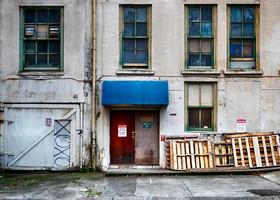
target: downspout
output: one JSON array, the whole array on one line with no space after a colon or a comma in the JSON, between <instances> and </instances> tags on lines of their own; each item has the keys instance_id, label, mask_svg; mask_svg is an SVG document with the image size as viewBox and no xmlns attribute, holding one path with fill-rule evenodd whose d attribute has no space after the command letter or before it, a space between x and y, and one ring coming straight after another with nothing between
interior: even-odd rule
<instances>
[{"instance_id":1,"label":"downspout","mask_svg":"<svg viewBox=\"0 0 280 200\"><path fill-rule=\"evenodd\" d=\"M83 138L84 122L83 118L84 116L84 104L82 103L80 103L80 122L79 127L80 127L79 131L80 143L80 164L79 162L80 166L80 170L82 170L83 166Z\"/></svg>"},{"instance_id":2,"label":"downspout","mask_svg":"<svg viewBox=\"0 0 280 200\"><path fill-rule=\"evenodd\" d=\"M92 0L92 103L91 101L92 109L92 113L91 111L92 118L91 116L92 122L92 128L91 147L91 166L92 170L95 170L96 168L96 152L97 154L96 147L96 33L96 24L97 2L97 0Z\"/></svg>"}]
</instances>

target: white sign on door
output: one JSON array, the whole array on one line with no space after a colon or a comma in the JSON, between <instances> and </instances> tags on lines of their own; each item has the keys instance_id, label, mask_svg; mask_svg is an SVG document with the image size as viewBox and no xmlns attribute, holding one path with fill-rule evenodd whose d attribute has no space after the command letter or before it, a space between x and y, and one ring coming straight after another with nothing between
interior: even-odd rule
<instances>
[{"instance_id":1,"label":"white sign on door","mask_svg":"<svg viewBox=\"0 0 280 200\"><path fill-rule=\"evenodd\" d=\"M242 133L242 132L246 132L246 119L237 119L237 132Z\"/></svg>"},{"instance_id":2,"label":"white sign on door","mask_svg":"<svg viewBox=\"0 0 280 200\"><path fill-rule=\"evenodd\" d=\"M125 125L118 125L118 137L127 137L127 126Z\"/></svg>"}]
</instances>

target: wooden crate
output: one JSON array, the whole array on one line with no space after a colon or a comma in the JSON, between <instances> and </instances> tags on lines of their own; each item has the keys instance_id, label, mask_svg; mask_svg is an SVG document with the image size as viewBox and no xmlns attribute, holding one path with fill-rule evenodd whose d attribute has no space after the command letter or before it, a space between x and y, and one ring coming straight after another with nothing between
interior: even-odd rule
<instances>
[{"instance_id":1,"label":"wooden crate","mask_svg":"<svg viewBox=\"0 0 280 200\"><path fill-rule=\"evenodd\" d=\"M274 134L266 134L262 135L261 134L257 135L252 136L248 135L244 135L240 137L227 137L226 141L229 143L231 142L233 151L234 159L234 167L248 167L252 168L259 167L269 167L276 166L280 165L280 155L279 140L279 136Z\"/></svg>"},{"instance_id":2,"label":"wooden crate","mask_svg":"<svg viewBox=\"0 0 280 200\"><path fill-rule=\"evenodd\" d=\"M170 141L170 168L176 170L200 169L202 169L213 168L213 164L212 151L210 141L204 140L172 140L174 141Z\"/></svg>"},{"instance_id":3,"label":"wooden crate","mask_svg":"<svg viewBox=\"0 0 280 200\"><path fill-rule=\"evenodd\" d=\"M215 167L230 167L234 166L234 159L233 155L232 144L231 143L221 142L219 143L214 143L214 151L215 155L214 164Z\"/></svg>"}]
</instances>

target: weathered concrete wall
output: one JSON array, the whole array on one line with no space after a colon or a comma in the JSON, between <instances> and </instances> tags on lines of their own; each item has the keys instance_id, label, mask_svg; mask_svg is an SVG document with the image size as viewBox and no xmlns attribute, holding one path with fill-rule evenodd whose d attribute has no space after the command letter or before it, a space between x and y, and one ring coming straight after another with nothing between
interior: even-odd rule
<instances>
[{"instance_id":1,"label":"weathered concrete wall","mask_svg":"<svg viewBox=\"0 0 280 200\"><path fill-rule=\"evenodd\" d=\"M14 0L1 0L0 3L0 93L0 102L2 102L4 107L19 103L25 105L32 103L45 107L46 104L51 109L53 104L70 105L75 105L79 106L79 113L82 109L82 128L79 124L81 119L76 119L78 125L77 129L83 128L83 165L88 166L90 162L89 147L91 136L91 94L92 90L91 86L92 66L91 40L92 36L92 0ZM64 44L63 60L65 69L61 72L19 72L19 53L20 49L19 42L19 32L20 6L59 6L63 7L64 14L63 16L64 22L63 26L64 32L63 36ZM74 148L76 158L75 165L79 167L79 145ZM30 124L26 124L26 129L29 129ZM78 135L75 129L73 134ZM42 115L50 115L47 113L42 113Z\"/></svg>"},{"instance_id":2,"label":"weathered concrete wall","mask_svg":"<svg viewBox=\"0 0 280 200\"><path fill-rule=\"evenodd\" d=\"M236 118L243 118L247 119L247 131L271 131L280 132L280 79L279 75L280 65L279 49L280 43L280 0L214 0L210 1L204 0L140 0L136 2L132 0L99 0L97 11L98 20L97 35L97 72L99 83L99 98L101 98L101 84L103 80L169 80L169 95L170 103L168 107L160 109L160 135L192 135L198 133L185 132L185 122L184 83L190 81L209 81L217 83L217 128L216 132L236 132ZM136 4L150 4L152 8L152 30L151 69L155 74L151 76L145 76L132 72L132 75L116 75L116 71L120 70L119 61L120 44L119 33L119 4ZM260 9L259 39L259 58L261 75L256 75L243 73L230 76L222 72L227 72L227 39L228 35L227 28L227 4L258 4ZM216 75L183 75L185 55L185 6L189 4L209 4L213 4L217 7L216 26L216 62L215 71L221 73ZM99 99L98 111L99 116L97 126L97 132L99 159L100 165L103 170L107 169L110 162L109 146L110 142L109 124L110 110L100 105L101 99ZM161 143L160 165L164 167L164 154L163 143Z\"/></svg>"}]
</instances>

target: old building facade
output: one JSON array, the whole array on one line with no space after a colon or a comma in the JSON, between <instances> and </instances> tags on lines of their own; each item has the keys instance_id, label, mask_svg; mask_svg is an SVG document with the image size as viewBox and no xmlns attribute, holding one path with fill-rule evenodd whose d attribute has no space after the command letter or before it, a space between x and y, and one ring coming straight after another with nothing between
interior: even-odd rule
<instances>
[{"instance_id":1,"label":"old building facade","mask_svg":"<svg viewBox=\"0 0 280 200\"><path fill-rule=\"evenodd\" d=\"M211 1L201 0L141 0L137 1L127 0L106 1L98 0L97 5L97 100L96 104L97 163L101 170L127 166L154 166L165 167L165 154L164 141L165 137L180 136L186 137L209 134L219 134L227 132L255 132L266 131L279 132L280 126L280 98L279 57L280 33L279 14L280 2L273 0L215 0Z\"/></svg>"},{"instance_id":2,"label":"old building facade","mask_svg":"<svg viewBox=\"0 0 280 200\"><path fill-rule=\"evenodd\" d=\"M0 0L0 87L1 117L0 128L1 132L0 141L0 165L6 169L52 169L56 170L67 169L77 169L84 166L90 166L91 124L91 103L92 89L91 85L92 69L92 40L92 16L92 2L88 0L23 0Z\"/></svg>"}]
</instances>

